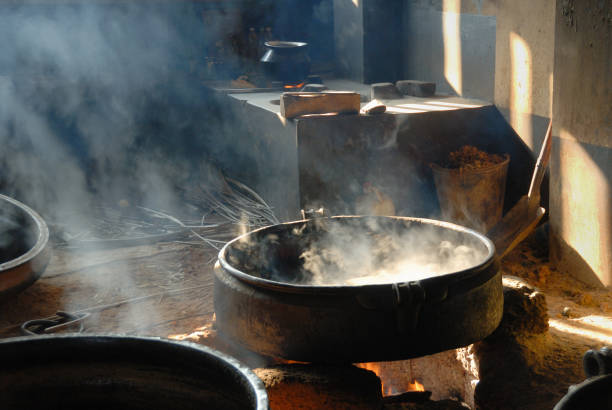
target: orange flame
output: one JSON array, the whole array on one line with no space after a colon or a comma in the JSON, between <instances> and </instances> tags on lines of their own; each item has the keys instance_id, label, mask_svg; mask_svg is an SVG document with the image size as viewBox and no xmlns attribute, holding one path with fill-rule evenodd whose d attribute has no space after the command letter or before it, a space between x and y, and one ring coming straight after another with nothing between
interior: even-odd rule
<instances>
[{"instance_id":1,"label":"orange flame","mask_svg":"<svg viewBox=\"0 0 612 410\"><path fill-rule=\"evenodd\" d=\"M381 382L381 388L383 396L388 396L405 392L414 391L425 391L424 385L415 379L408 383L406 387L402 389L391 381L384 377L383 373L384 373L382 366L378 363L355 363L356 366L373 372L380 378Z\"/></svg>"},{"instance_id":2,"label":"orange flame","mask_svg":"<svg viewBox=\"0 0 612 410\"><path fill-rule=\"evenodd\" d=\"M420 383L415 379L410 384L409 382L407 391L425 391L424 385Z\"/></svg>"},{"instance_id":3,"label":"orange flame","mask_svg":"<svg viewBox=\"0 0 612 410\"><path fill-rule=\"evenodd\" d=\"M284 85L284 88L287 89L300 89L306 84L303 82L295 85Z\"/></svg>"}]
</instances>

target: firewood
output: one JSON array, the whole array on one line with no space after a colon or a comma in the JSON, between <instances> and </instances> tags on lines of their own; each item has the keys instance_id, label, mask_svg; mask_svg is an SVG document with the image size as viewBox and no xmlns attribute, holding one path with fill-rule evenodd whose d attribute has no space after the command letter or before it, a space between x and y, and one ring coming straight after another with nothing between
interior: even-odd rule
<instances>
[{"instance_id":1,"label":"firewood","mask_svg":"<svg viewBox=\"0 0 612 410\"><path fill-rule=\"evenodd\" d=\"M323 114L334 113L351 114L358 113L360 108L360 94L353 92L343 92L332 91L328 92L315 93L303 92L286 92L282 94L280 104L280 111L283 116L287 118L294 118L298 116L312 114Z\"/></svg>"}]
</instances>

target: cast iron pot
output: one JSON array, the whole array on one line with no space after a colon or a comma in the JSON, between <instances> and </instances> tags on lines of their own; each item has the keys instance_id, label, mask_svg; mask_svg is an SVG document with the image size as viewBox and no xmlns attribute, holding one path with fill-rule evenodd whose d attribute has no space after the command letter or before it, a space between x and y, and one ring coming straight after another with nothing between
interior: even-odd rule
<instances>
[{"instance_id":1,"label":"cast iron pot","mask_svg":"<svg viewBox=\"0 0 612 410\"><path fill-rule=\"evenodd\" d=\"M259 229L230 241L220 252L215 269L214 299L217 325L221 335L234 343L263 355L307 362L347 363L400 360L426 355L470 344L487 336L497 328L503 313L502 281L493 243L484 236L472 230L449 223L424 219L401 217L358 217L344 216L286 223ZM327 224L352 224L367 230L373 221L382 230L402 231L427 228L440 233L451 240L468 242L483 249L486 255L480 263L465 270L409 282L351 286L315 286L292 283L303 247L301 236L315 234L322 220ZM249 247L253 247L261 266L252 260Z\"/></svg>"},{"instance_id":2,"label":"cast iron pot","mask_svg":"<svg viewBox=\"0 0 612 410\"><path fill-rule=\"evenodd\" d=\"M37 213L23 203L4 195L0 195L0 301L15 293L19 292L37 280L44 271L48 263L50 254L47 248L49 233L46 223Z\"/></svg>"},{"instance_id":3,"label":"cast iron pot","mask_svg":"<svg viewBox=\"0 0 612 410\"><path fill-rule=\"evenodd\" d=\"M157 409L254 409L261 410L268 409L267 396L262 382L247 368L234 359L204 346L161 339L140 337L83 335L60 335L13 338L0 341L0 402L3 409L130 409L152 410Z\"/></svg>"},{"instance_id":4,"label":"cast iron pot","mask_svg":"<svg viewBox=\"0 0 612 410\"><path fill-rule=\"evenodd\" d=\"M270 41L265 43L266 51L260 60L263 65L266 74L272 81L279 81L285 84L298 84L304 81L310 72L310 59L307 52L308 44L303 42L275 41Z\"/></svg>"},{"instance_id":5,"label":"cast iron pot","mask_svg":"<svg viewBox=\"0 0 612 410\"><path fill-rule=\"evenodd\" d=\"M579 384L570 386L566 395L556 405L553 410L571 410L594 409L612 409L612 349L607 346L599 350L588 350L583 357L583 367L587 378Z\"/></svg>"}]
</instances>

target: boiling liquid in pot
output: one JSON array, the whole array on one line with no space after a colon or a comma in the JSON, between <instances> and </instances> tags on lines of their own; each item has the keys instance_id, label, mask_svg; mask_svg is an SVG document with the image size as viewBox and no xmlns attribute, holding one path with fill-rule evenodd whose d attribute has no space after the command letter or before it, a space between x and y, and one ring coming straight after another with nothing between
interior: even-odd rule
<instances>
[{"instance_id":1,"label":"boiling liquid in pot","mask_svg":"<svg viewBox=\"0 0 612 410\"><path fill-rule=\"evenodd\" d=\"M436 232L424 229L417 232L408 232L404 235L374 234L346 235L350 232L332 231L313 244L301 254L303 277L307 279L307 284L332 286L347 285L362 285L407 282L464 270L475 266L483 262L487 256L486 248L440 238Z\"/></svg>"},{"instance_id":2,"label":"boiling liquid in pot","mask_svg":"<svg viewBox=\"0 0 612 410\"><path fill-rule=\"evenodd\" d=\"M337 220L324 218L316 219L289 229L282 228L257 235L248 235L231 247L228 258L233 266L252 276L289 284L313 286L338 286L395 283L418 280L434 276L457 272L478 266L489 258L490 250L481 239L468 232L434 224L386 218L351 217Z\"/></svg>"}]
</instances>

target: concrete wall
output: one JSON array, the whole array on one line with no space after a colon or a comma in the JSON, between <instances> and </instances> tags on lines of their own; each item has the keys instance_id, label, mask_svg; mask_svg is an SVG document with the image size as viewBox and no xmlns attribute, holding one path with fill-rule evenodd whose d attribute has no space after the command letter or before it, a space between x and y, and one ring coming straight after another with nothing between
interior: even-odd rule
<instances>
[{"instance_id":1,"label":"concrete wall","mask_svg":"<svg viewBox=\"0 0 612 410\"><path fill-rule=\"evenodd\" d=\"M553 109L554 113L553 146L551 161L551 207L550 212L551 238L551 256L559 268L593 284L612 285L612 1L588 0L577 1L567 0L557 0Z\"/></svg>"},{"instance_id":2,"label":"concrete wall","mask_svg":"<svg viewBox=\"0 0 612 410\"><path fill-rule=\"evenodd\" d=\"M540 148L549 119L553 116L553 149L550 166L550 196L551 256L559 268L593 284L612 285L612 0L404 0L404 74L410 78L435 81L441 91L483 98L493 101L535 157Z\"/></svg>"},{"instance_id":3,"label":"concrete wall","mask_svg":"<svg viewBox=\"0 0 612 410\"><path fill-rule=\"evenodd\" d=\"M487 12L497 16L495 71L495 92L494 101L511 125L529 147L537 153L540 148L552 111L553 73L555 37L554 17L555 13L555 0L540 0L535 2L528 0L487 0Z\"/></svg>"},{"instance_id":4,"label":"concrete wall","mask_svg":"<svg viewBox=\"0 0 612 410\"><path fill-rule=\"evenodd\" d=\"M335 70L337 75L344 78L348 78L355 81L363 82L364 76L364 36L363 13L363 4L362 0L334 0L333 4L334 22L335 64Z\"/></svg>"},{"instance_id":5,"label":"concrete wall","mask_svg":"<svg viewBox=\"0 0 612 410\"><path fill-rule=\"evenodd\" d=\"M440 92L493 101L494 96L496 16L486 15L481 1L463 0L404 0L403 39L405 45L403 66L404 78L436 82Z\"/></svg>"},{"instance_id":6,"label":"concrete wall","mask_svg":"<svg viewBox=\"0 0 612 410\"><path fill-rule=\"evenodd\" d=\"M494 102L526 144L533 150L538 152L551 114L554 52L554 20L555 0L541 0L537 2L526 0L404 0L404 74L408 78L435 81L441 92L479 98Z\"/></svg>"},{"instance_id":7,"label":"concrete wall","mask_svg":"<svg viewBox=\"0 0 612 410\"><path fill-rule=\"evenodd\" d=\"M335 68L336 75L362 83L369 84L379 82L394 82L401 78L402 38L397 35L402 32L402 3L388 0L333 0L334 30Z\"/></svg>"}]
</instances>

